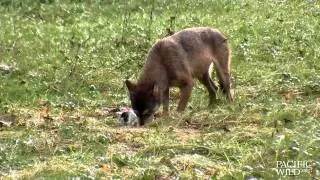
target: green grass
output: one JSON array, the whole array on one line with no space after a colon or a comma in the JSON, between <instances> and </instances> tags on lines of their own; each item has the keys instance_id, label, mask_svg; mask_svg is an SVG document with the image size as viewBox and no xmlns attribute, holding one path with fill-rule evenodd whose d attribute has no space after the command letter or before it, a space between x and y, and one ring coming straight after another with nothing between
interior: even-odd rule
<instances>
[{"instance_id":1,"label":"green grass","mask_svg":"<svg viewBox=\"0 0 320 180\"><path fill-rule=\"evenodd\" d=\"M259 1L251 0L205 0L197 2L191 0L157 1L138 0L134 1L73 0L1 0L0 5L0 61L19 70L8 74L0 73L0 119L8 119L14 122L11 127L0 127L0 178L45 178L62 179L68 177L97 178L132 178L145 179L182 177L182 179L214 177L220 179L243 179L251 177L266 179L276 178L289 179L294 177L277 175L275 169L278 161L311 161L315 163L315 173L304 173L295 178L301 179L320 178L320 47L319 21L320 17L320 2L311 0L280 1L276 0ZM232 79L236 97L235 102L229 103L219 94L220 101L215 107L207 108L208 96L204 88L198 83L195 88L187 111L181 114L175 112L177 98L172 95L170 116L162 118L144 127L138 128L119 127L115 117L103 113L100 109L125 106L129 104L126 89L123 82L126 78L136 79L139 75L149 48L160 38L165 36L168 29L175 31L194 26L208 26L218 28L226 34L232 47ZM39 115L44 112L42 105L49 109L50 119L44 119Z\"/></svg>"}]
</instances>

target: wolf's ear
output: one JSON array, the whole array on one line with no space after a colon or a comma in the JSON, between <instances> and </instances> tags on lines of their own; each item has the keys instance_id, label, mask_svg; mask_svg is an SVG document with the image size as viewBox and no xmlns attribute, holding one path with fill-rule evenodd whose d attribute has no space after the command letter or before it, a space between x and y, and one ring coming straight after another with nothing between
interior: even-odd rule
<instances>
[{"instance_id":1,"label":"wolf's ear","mask_svg":"<svg viewBox=\"0 0 320 180\"><path fill-rule=\"evenodd\" d=\"M153 89L153 96L157 97L159 94L159 90L160 92L159 87L157 84L154 84Z\"/></svg>"},{"instance_id":2,"label":"wolf's ear","mask_svg":"<svg viewBox=\"0 0 320 180\"><path fill-rule=\"evenodd\" d=\"M129 91L129 92L133 92L136 87L136 82L131 80L127 80L129 79L125 80L125 83Z\"/></svg>"}]
</instances>

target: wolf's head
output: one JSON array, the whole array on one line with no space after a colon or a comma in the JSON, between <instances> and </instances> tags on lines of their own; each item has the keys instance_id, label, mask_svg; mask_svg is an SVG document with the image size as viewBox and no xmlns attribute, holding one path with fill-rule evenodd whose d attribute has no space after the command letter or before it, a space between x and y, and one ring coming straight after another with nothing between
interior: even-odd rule
<instances>
[{"instance_id":1,"label":"wolf's head","mask_svg":"<svg viewBox=\"0 0 320 180\"><path fill-rule=\"evenodd\" d=\"M160 95L159 88L156 84L151 84L139 85L138 87L137 83L126 79L125 83L128 89L130 97L131 103L132 108L140 119L140 125L144 125L145 122L152 120L155 113L158 109L160 107L161 101Z\"/></svg>"}]
</instances>

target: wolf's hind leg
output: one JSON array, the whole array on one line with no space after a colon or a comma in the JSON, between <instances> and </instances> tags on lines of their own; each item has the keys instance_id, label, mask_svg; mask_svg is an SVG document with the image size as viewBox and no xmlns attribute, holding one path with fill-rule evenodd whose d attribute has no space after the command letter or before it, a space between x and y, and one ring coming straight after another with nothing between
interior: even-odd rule
<instances>
[{"instance_id":1,"label":"wolf's hind leg","mask_svg":"<svg viewBox=\"0 0 320 180\"><path fill-rule=\"evenodd\" d=\"M206 88L209 94L209 105L212 105L215 101L216 103L216 93L218 88L215 84L211 78L209 74L209 72L208 72L204 74L199 80Z\"/></svg>"},{"instance_id":2,"label":"wolf's hind leg","mask_svg":"<svg viewBox=\"0 0 320 180\"><path fill-rule=\"evenodd\" d=\"M228 100L233 101L233 97L231 93L231 81L230 83L231 78L230 65L231 63L230 50L227 43L225 41L224 43L214 49L214 59L215 69L217 73L217 78L218 76L220 86L223 92L227 96Z\"/></svg>"}]
</instances>

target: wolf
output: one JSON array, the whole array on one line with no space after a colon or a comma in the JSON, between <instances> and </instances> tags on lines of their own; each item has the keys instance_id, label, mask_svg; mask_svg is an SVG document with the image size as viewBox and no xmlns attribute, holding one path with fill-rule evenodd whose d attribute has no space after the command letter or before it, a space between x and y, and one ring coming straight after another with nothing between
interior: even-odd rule
<instances>
[{"instance_id":1,"label":"wolf","mask_svg":"<svg viewBox=\"0 0 320 180\"><path fill-rule=\"evenodd\" d=\"M193 28L188 28L175 33L162 39L157 41L149 51L148 55L141 74L137 81L129 80L124 80L128 90L132 108L140 119L140 125L143 125L150 120L162 104L164 113L167 114L169 110L169 87L178 87L180 91L180 99L177 107L177 111L182 112L186 107L189 99L191 95L192 89L195 83L194 79L198 79L206 88L209 94L209 105L216 103L216 93L218 88L211 77L210 67L213 63L220 87L228 100L233 101L233 96L231 93L230 73L231 57L231 50L229 44L225 35L217 29L206 27L197 27Z\"/></svg>"}]
</instances>

